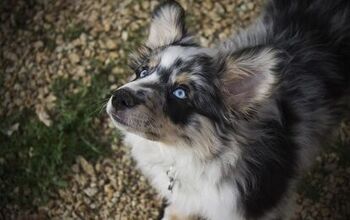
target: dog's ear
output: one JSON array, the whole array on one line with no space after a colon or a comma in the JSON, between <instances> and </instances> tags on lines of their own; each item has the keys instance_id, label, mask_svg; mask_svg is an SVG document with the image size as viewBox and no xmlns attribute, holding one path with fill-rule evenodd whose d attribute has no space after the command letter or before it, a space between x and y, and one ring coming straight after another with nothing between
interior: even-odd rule
<instances>
[{"instance_id":1,"label":"dog's ear","mask_svg":"<svg viewBox=\"0 0 350 220\"><path fill-rule=\"evenodd\" d=\"M274 72L274 70L277 61L276 54L272 49L265 49L257 52L253 51L246 52L239 55L233 55L226 59L225 68L220 77L223 92L225 99L226 105L233 110L244 113L255 107L255 105L259 103L269 96L271 92L276 79Z\"/></svg>"},{"instance_id":2,"label":"dog's ear","mask_svg":"<svg viewBox=\"0 0 350 220\"><path fill-rule=\"evenodd\" d=\"M185 36L186 32L185 23L185 12L181 5L175 1L168 1L155 8L152 18L148 39L146 45L151 48L155 48L165 46L181 40Z\"/></svg>"}]
</instances>

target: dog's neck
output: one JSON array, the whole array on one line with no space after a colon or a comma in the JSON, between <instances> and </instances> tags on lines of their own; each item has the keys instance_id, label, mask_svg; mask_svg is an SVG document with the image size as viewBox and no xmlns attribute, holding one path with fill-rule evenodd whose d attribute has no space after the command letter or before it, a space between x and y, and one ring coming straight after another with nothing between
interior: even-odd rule
<instances>
[{"instance_id":1,"label":"dog's neck","mask_svg":"<svg viewBox=\"0 0 350 220\"><path fill-rule=\"evenodd\" d=\"M152 177L155 173L166 178L161 187L168 193L176 192L179 187L187 187L191 188L190 184L186 184L186 182L191 182L193 178L194 178L200 181L213 182L213 184L218 181L222 177L218 176L221 172L217 170L222 164L229 165L234 165L236 162L239 154L231 149L230 151L224 152L220 156L209 159L204 159L195 151L190 147L165 145L165 144L159 142L151 141L131 133L127 133L125 137L125 144L132 146L132 153L137 162L140 169L147 175L151 173L151 179L156 177Z\"/></svg>"}]
</instances>

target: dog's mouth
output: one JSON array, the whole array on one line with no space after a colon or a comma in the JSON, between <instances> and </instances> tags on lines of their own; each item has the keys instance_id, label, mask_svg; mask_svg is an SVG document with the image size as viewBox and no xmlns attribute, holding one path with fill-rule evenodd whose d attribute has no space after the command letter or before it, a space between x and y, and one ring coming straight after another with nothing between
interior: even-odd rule
<instances>
[{"instance_id":1,"label":"dog's mouth","mask_svg":"<svg viewBox=\"0 0 350 220\"><path fill-rule=\"evenodd\" d=\"M106 109L107 113L116 127L122 130L133 133L146 138L153 140L158 140L160 135L158 134L159 130L153 127L153 120L148 116L144 113L143 113L138 109L132 108L134 109L127 109L119 110L112 107L111 102L109 102Z\"/></svg>"},{"instance_id":2,"label":"dog's mouth","mask_svg":"<svg viewBox=\"0 0 350 220\"><path fill-rule=\"evenodd\" d=\"M113 120L119 124L127 127L130 127L130 125L127 120L126 116L124 112L120 112L112 110L108 112L110 116L112 119Z\"/></svg>"}]
</instances>

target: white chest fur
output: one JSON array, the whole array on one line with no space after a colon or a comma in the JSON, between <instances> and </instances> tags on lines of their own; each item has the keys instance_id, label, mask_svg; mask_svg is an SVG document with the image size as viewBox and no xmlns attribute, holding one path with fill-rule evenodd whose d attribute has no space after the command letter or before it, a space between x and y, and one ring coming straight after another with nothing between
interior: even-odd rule
<instances>
[{"instance_id":1,"label":"white chest fur","mask_svg":"<svg viewBox=\"0 0 350 220\"><path fill-rule=\"evenodd\" d=\"M242 219L237 211L237 190L234 185L219 181L221 177L220 162L211 162L208 164L203 164L200 160L195 157L191 151L180 150L175 147L168 146L142 138L133 134L127 133L125 139L125 143L132 147L132 154L143 174L147 176L150 182L159 192L163 196L173 205L184 214L188 215L193 214L198 214L214 220L238 219ZM172 167L172 172L176 177L172 192L168 190L169 182L169 175L166 174L170 167Z\"/></svg>"}]
</instances>

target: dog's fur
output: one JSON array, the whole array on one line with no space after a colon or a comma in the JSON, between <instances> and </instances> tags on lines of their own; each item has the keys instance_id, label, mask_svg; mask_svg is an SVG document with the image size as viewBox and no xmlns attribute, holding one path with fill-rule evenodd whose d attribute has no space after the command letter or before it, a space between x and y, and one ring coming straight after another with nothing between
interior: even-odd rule
<instances>
[{"instance_id":1,"label":"dog's fur","mask_svg":"<svg viewBox=\"0 0 350 220\"><path fill-rule=\"evenodd\" d=\"M118 89L108 103L107 110L117 127L125 132L125 143L132 146L132 153L140 168L160 194L166 198L169 205L165 212L164 219L187 219L197 216L212 220L253 219L286 219L292 211L291 207L293 191L300 173L312 163L319 148L331 135L343 115L345 103L349 101L350 73L350 0L270 0L259 20L245 31L214 48L201 48L187 31L184 20L184 11L178 3L169 1L157 7L154 12L147 41L137 54L132 56L132 67L136 73L136 79ZM179 88L186 93L186 98L179 98L173 93ZM168 190L170 178L174 178L173 190ZM169 168L174 175L169 177Z\"/></svg>"}]
</instances>

